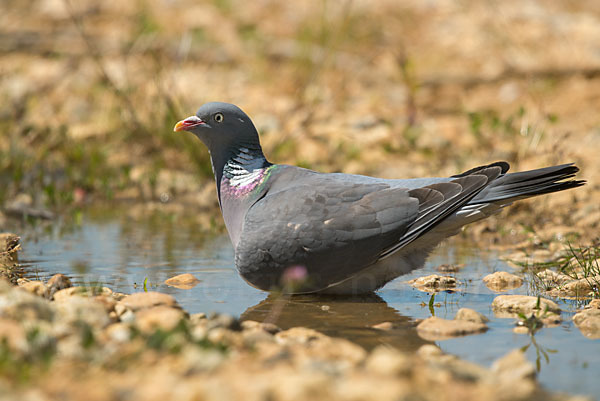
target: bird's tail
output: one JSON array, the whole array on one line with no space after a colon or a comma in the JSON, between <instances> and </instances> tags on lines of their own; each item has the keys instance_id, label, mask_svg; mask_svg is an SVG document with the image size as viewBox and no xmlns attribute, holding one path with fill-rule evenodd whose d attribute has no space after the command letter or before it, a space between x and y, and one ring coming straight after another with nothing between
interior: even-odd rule
<instances>
[{"instance_id":1,"label":"bird's tail","mask_svg":"<svg viewBox=\"0 0 600 401\"><path fill-rule=\"evenodd\" d=\"M556 192L581 186L585 184L586 180L576 180L572 179L579 170L573 163L542 168L528 171L506 174L494 180L470 201L469 205L487 204L491 203L503 205L518 200L540 195Z\"/></svg>"}]
</instances>

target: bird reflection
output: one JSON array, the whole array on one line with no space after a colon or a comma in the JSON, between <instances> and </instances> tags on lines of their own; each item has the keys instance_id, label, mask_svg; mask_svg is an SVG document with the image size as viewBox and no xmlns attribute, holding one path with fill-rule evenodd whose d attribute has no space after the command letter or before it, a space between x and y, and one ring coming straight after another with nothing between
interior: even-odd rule
<instances>
[{"instance_id":1,"label":"bird reflection","mask_svg":"<svg viewBox=\"0 0 600 401\"><path fill-rule=\"evenodd\" d=\"M271 294L265 300L254 306L247 309L241 316L241 320L252 320L273 323L284 329L300 326L314 329L329 336L344 338L356 343L369 350L378 345L386 344L408 352L416 350L422 345L431 343L418 336L414 322L408 317L400 315L395 309L390 307L382 298L374 294L349 297L315 295L291 296L275 295ZM372 327L386 321L391 323L392 328L388 330L377 329Z\"/></svg>"}]
</instances>

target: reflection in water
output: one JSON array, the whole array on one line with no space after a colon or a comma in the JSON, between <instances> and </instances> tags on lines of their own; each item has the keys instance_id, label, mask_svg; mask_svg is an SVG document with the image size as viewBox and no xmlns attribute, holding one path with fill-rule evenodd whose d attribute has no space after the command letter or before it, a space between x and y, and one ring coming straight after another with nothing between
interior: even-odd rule
<instances>
[{"instance_id":1,"label":"reflection in water","mask_svg":"<svg viewBox=\"0 0 600 401\"><path fill-rule=\"evenodd\" d=\"M248 308L241 316L241 320L252 320L273 323L284 329L298 326L302 326L314 329L327 335L345 338L358 344L367 349L371 349L380 344L392 345L402 350L409 351L414 351L424 344L430 343L418 337L414 323L410 318L401 315L387 304L381 297L372 294L363 296L351 297L307 295L303 296L284 296L270 295L264 300L255 306ZM393 330L380 330L370 327L383 322L391 322Z\"/></svg>"}]
</instances>

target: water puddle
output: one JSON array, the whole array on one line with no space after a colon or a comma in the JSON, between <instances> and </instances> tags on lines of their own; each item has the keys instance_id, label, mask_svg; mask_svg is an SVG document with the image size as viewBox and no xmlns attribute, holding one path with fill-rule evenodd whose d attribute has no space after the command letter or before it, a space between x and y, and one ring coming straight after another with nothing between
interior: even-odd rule
<instances>
[{"instance_id":1,"label":"water puddle","mask_svg":"<svg viewBox=\"0 0 600 401\"><path fill-rule=\"evenodd\" d=\"M494 254L469 247L459 241L452 241L437 250L424 269L398 279L373 295L344 299L328 297L274 297L250 287L238 276L233 263L233 250L226 236L211 236L209 232L169 216L133 219L118 211L104 212L88 211L77 218L78 225L53 224L43 227L13 229L22 235L23 250L19 256L28 277L44 280L58 272L67 274L79 284L99 283L121 292L143 291L144 281L147 288L173 295L188 312L222 312L248 319L273 322L283 328L298 326L310 327L332 336L344 337L369 349L381 344L389 344L404 350L413 350L429 342L419 337L415 329L415 320L432 316L429 307L430 294L413 289L406 281L420 276L437 273L435 267L445 263L466 265L455 276L459 283L458 291L451 293L442 292L435 296L435 316L452 319L459 308L468 307L486 315L490 320L487 333L436 342L446 352L486 366L512 349L524 348L528 359L538 366L540 382L547 388L575 394L600 394L600 340L586 339L572 323L574 303L558 301L563 311L563 324L558 327L541 329L534 337L513 333L514 319L495 318L490 306L496 294L484 286L480 278L496 270L512 270ZM186 290L164 285L165 280L181 273L190 273L202 281L193 288ZM387 332L369 327L382 322L391 322L395 328ZM524 284L521 288L505 292L509 294L528 294L528 285Z\"/></svg>"}]
</instances>

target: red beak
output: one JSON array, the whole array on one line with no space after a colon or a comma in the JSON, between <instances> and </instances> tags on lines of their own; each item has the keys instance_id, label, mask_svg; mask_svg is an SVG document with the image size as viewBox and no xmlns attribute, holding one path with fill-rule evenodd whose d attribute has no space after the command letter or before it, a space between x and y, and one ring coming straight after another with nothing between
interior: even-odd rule
<instances>
[{"instance_id":1,"label":"red beak","mask_svg":"<svg viewBox=\"0 0 600 401\"><path fill-rule=\"evenodd\" d=\"M190 129L199 125L206 124L203 120L196 116L192 116L180 121L176 124L174 128L174 132L183 131L187 131Z\"/></svg>"}]
</instances>

